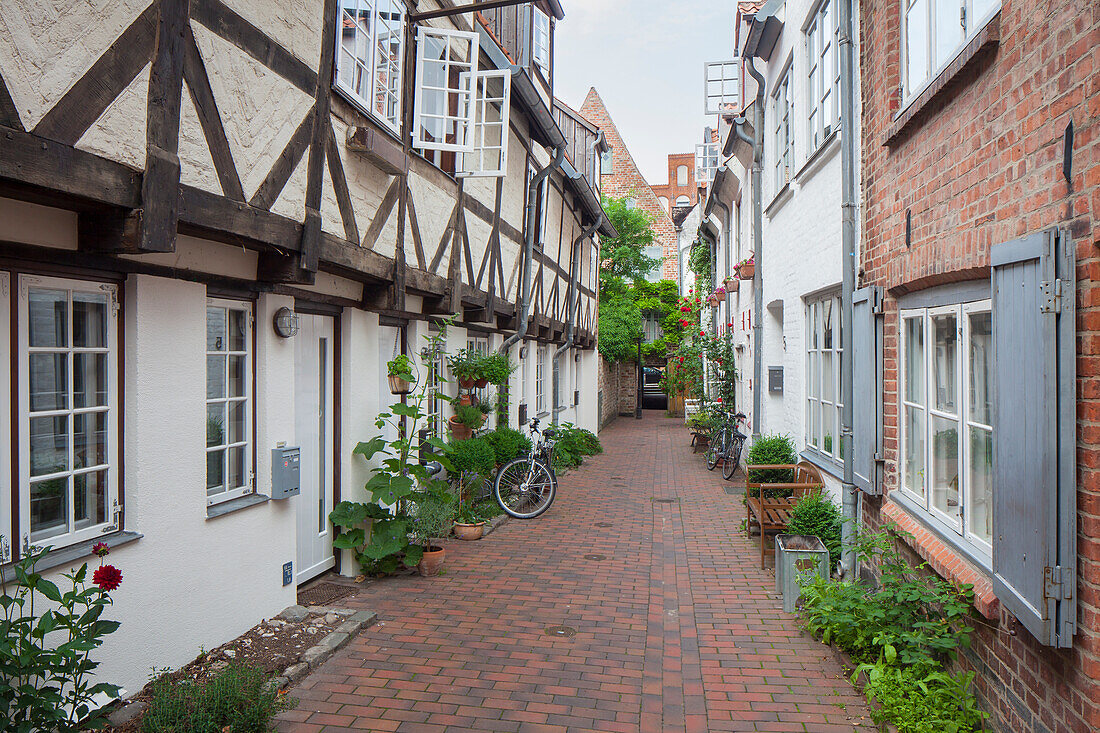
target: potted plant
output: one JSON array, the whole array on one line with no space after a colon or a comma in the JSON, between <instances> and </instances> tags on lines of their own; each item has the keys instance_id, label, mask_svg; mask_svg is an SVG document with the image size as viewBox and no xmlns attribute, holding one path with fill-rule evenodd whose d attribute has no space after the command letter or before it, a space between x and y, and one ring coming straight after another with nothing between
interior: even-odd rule
<instances>
[{"instance_id":1,"label":"potted plant","mask_svg":"<svg viewBox=\"0 0 1100 733\"><path fill-rule=\"evenodd\" d=\"M513 371L516 369L516 365L512 364L507 354L499 353L494 353L484 357L481 367L481 373L489 383L499 386L505 384Z\"/></svg>"},{"instance_id":2,"label":"potted plant","mask_svg":"<svg viewBox=\"0 0 1100 733\"><path fill-rule=\"evenodd\" d=\"M455 537L464 540L476 540L482 536L485 522L474 504L474 496L483 488L487 478L493 475L496 462L496 451L493 445L487 438L480 437L468 440L454 442L449 445L449 455L452 466L452 485L458 500L454 529Z\"/></svg>"},{"instance_id":3,"label":"potted plant","mask_svg":"<svg viewBox=\"0 0 1100 733\"><path fill-rule=\"evenodd\" d=\"M479 429L485 421L485 414L478 405L467 405L455 404L454 409L455 414L448 420L448 424L454 438L458 440L470 439L473 431Z\"/></svg>"},{"instance_id":4,"label":"potted plant","mask_svg":"<svg viewBox=\"0 0 1100 733\"><path fill-rule=\"evenodd\" d=\"M412 542L423 550L416 567L421 576L433 576L439 574L445 559L445 549L434 541L449 533L453 523L455 513L454 498L446 489L435 488L425 493L417 503L411 526Z\"/></svg>"},{"instance_id":5,"label":"potted plant","mask_svg":"<svg viewBox=\"0 0 1100 733\"><path fill-rule=\"evenodd\" d=\"M753 279L755 272L755 266L754 255L742 261L737 267L738 276L740 280L749 280Z\"/></svg>"},{"instance_id":6,"label":"potted plant","mask_svg":"<svg viewBox=\"0 0 1100 733\"><path fill-rule=\"evenodd\" d=\"M487 370L491 356L484 354L476 353L473 368L473 372L475 380L475 387L479 389L484 388L489 382L487 374Z\"/></svg>"},{"instance_id":7,"label":"potted plant","mask_svg":"<svg viewBox=\"0 0 1100 733\"><path fill-rule=\"evenodd\" d=\"M718 296L714 293L712 293L707 296L707 301L708 305L714 307L718 306L720 302Z\"/></svg>"},{"instance_id":8,"label":"potted plant","mask_svg":"<svg viewBox=\"0 0 1100 733\"><path fill-rule=\"evenodd\" d=\"M391 394L401 395L410 393L413 385L416 380L412 373L412 364L408 356L404 354L400 354L387 363L389 387Z\"/></svg>"},{"instance_id":9,"label":"potted plant","mask_svg":"<svg viewBox=\"0 0 1100 733\"><path fill-rule=\"evenodd\" d=\"M467 390L473 388L477 380L477 363L480 357L477 352L471 351L468 347L460 350L455 354L447 357L449 367L453 376L458 382L460 388Z\"/></svg>"}]
</instances>

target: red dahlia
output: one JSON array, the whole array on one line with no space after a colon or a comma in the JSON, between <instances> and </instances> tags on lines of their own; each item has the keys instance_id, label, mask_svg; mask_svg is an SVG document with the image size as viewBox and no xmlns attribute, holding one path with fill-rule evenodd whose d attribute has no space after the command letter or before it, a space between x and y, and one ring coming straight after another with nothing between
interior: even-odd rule
<instances>
[{"instance_id":1,"label":"red dahlia","mask_svg":"<svg viewBox=\"0 0 1100 733\"><path fill-rule=\"evenodd\" d=\"M117 588L120 584L123 576L121 572L115 567L111 565L103 565L96 569L93 575L93 582L104 591L111 591Z\"/></svg>"},{"instance_id":2,"label":"red dahlia","mask_svg":"<svg viewBox=\"0 0 1100 733\"><path fill-rule=\"evenodd\" d=\"M100 542L93 545L92 549L92 553L100 557L103 557L109 554L109 550L108 546L104 543Z\"/></svg>"}]
</instances>

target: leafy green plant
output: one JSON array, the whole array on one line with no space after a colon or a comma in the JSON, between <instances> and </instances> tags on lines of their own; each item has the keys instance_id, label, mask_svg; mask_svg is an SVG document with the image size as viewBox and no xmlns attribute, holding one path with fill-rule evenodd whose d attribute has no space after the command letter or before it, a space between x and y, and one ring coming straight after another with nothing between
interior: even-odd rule
<instances>
[{"instance_id":1,"label":"leafy green plant","mask_svg":"<svg viewBox=\"0 0 1100 733\"><path fill-rule=\"evenodd\" d=\"M416 382L413 372L413 366L411 361L407 355L403 354L399 354L392 360L387 363L388 375L397 377L405 380L409 382Z\"/></svg>"},{"instance_id":2,"label":"leafy green plant","mask_svg":"<svg viewBox=\"0 0 1100 733\"><path fill-rule=\"evenodd\" d=\"M436 488L421 498L416 505L411 527L412 542L424 552L433 546L433 540L448 535L455 518L456 508L455 497L442 488Z\"/></svg>"},{"instance_id":3,"label":"leafy green plant","mask_svg":"<svg viewBox=\"0 0 1100 733\"><path fill-rule=\"evenodd\" d=\"M0 628L4 632L0 645L0 711L7 713L4 730L26 733L34 731L57 731L66 733L102 727L106 721L92 706L93 699L102 693L117 698L119 687L103 682L93 684L90 680L98 664L89 657L118 626L118 622L103 619L102 614L111 603L109 592L118 587L123 575L111 565L102 565L102 559L110 551L100 542L92 549L101 559L90 585L87 580L88 564L63 575L69 588L64 591L35 571L36 565L49 555L51 548L33 548L13 566L14 581L0 581Z\"/></svg>"},{"instance_id":4,"label":"leafy green plant","mask_svg":"<svg viewBox=\"0 0 1100 733\"><path fill-rule=\"evenodd\" d=\"M824 492L815 492L803 496L793 508L790 521L786 530L788 534L811 535L819 537L829 552L830 558L829 568L833 568L840 558L842 518L840 510Z\"/></svg>"},{"instance_id":5,"label":"leafy green plant","mask_svg":"<svg viewBox=\"0 0 1100 733\"><path fill-rule=\"evenodd\" d=\"M880 724L892 722L900 733L968 733L981 729L982 723L988 715L977 707L976 701L970 690L974 677L973 671L957 677L941 671L924 673L913 667L895 667L882 664L866 664L859 667L854 676L865 675L866 681L864 692L868 698L879 704L871 710L872 721Z\"/></svg>"},{"instance_id":6,"label":"leafy green plant","mask_svg":"<svg viewBox=\"0 0 1100 733\"><path fill-rule=\"evenodd\" d=\"M479 352L469 348L463 348L455 354L447 356L447 361L451 372L456 380L477 380L480 376L480 365L483 358Z\"/></svg>"},{"instance_id":7,"label":"leafy green plant","mask_svg":"<svg viewBox=\"0 0 1100 733\"><path fill-rule=\"evenodd\" d=\"M794 443L791 437L784 435L762 435L751 444L747 461L749 465L765 465L796 464L797 458ZM788 469L749 470L748 481L752 483L790 483L793 478L793 471Z\"/></svg>"},{"instance_id":8,"label":"leafy green plant","mask_svg":"<svg viewBox=\"0 0 1100 733\"><path fill-rule=\"evenodd\" d=\"M270 685L268 675L256 667L232 662L204 683L188 679L174 680L170 675L164 674L152 683L149 705L142 718L142 730L146 733L266 733L270 730L273 717L279 712L294 707L295 701Z\"/></svg>"},{"instance_id":9,"label":"leafy green plant","mask_svg":"<svg viewBox=\"0 0 1100 733\"><path fill-rule=\"evenodd\" d=\"M485 420L485 415L478 405L466 405L456 404L454 406L455 418L458 423L465 425L475 430L481 427Z\"/></svg>"},{"instance_id":10,"label":"leafy green plant","mask_svg":"<svg viewBox=\"0 0 1100 733\"><path fill-rule=\"evenodd\" d=\"M495 352L482 357L479 366L482 377L486 378L490 383L498 386L504 385L518 366L513 364L506 353Z\"/></svg>"},{"instance_id":11,"label":"leafy green plant","mask_svg":"<svg viewBox=\"0 0 1100 733\"><path fill-rule=\"evenodd\" d=\"M483 436L493 450L496 464L502 465L522 454L531 451L531 440L519 430L505 427L501 427L487 433Z\"/></svg>"},{"instance_id":12,"label":"leafy green plant","mask_svg":"<svg viewBox=\"0 0 1100 733\"><path fill-rule=\"evenodd\" d=\"M450 460L455 474L461 475L467 472L472 472L484 477L492 475L496 461L494 449L487 436L457 441L452 441L449 445Z\"/></svg>"},{"instance_id":13,"label":"leafy green plant","mask_svg":"<svg viewBox=\"0 0 1100 733\"><path fill-rule=\"evenodd\" d=\"M580 465L584 456L602 453L603 449L597 437L589 431L578 427L570 423L563 423L558 426L556 443L553 456L553 464L555 468L566 468Z\"/></svg>"}]
</instances>

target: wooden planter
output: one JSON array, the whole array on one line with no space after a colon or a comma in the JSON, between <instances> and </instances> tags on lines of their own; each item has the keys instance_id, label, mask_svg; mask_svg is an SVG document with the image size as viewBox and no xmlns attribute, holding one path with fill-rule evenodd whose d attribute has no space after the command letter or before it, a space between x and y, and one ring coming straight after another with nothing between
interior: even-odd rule
<instances>
[{"instance_id":1,"label":"wooden planter","mask_svg":"<svg viewBox=\"0 0 1100 733\"><path fill-rule=\"evenodd\" d=\"M740 280L752 280L755 273L755 263L753 262L742 264L738 269L738 276Z\"/></svg>"},{"instance_id":2,"label":"wooden planter","mask_svg":"<svg viewBox=\"0 0 1100 733\"><path fill-rule=\"evenodd\" d=\"M391 394L400 395L411 393L412 385L413 383L395 375L388 375L389 386Z\"/></svg>"},{"instance_id":3,"label":"wooden planter","mask_svg":"<svg viewBox=\"0 0 1100 733\"><path fill-rule=\"evenodd\" d=\"M728 293L735 293L738 291L740 279L733 279L727 282L725 286Z\"/></svg>"}]
</instances>

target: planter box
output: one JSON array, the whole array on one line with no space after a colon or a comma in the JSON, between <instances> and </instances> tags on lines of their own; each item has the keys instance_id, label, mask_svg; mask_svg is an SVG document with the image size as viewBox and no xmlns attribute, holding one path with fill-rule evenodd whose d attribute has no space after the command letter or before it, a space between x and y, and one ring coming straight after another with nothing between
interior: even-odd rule
<instances>
[{"instance_id":1,"label":"planter box","mask_svg":"<svg viewBox=\"0 0 1100 733\"><path fill-rule=\"evenodd\" d=\"M755 263L748 264L745 264L739 267L737 271L740 280L752 280L755 273Z\"/></svg>"},{"instance_id":2,"label":"planter box","mask_svg":"<svg viewBox=\"0 0 1100 733\"><path fill-rule=\"evenodd\" d=\"M775 537L776 559L776 592L783 595L783 611L790 613L794 612L801 592L797 577L802 573L815 570L821 577L829 578L829 554L821 540L817 536L780 534Z\"/></svg>"}]
</instances>

